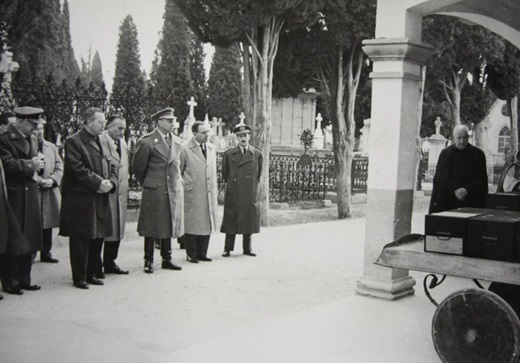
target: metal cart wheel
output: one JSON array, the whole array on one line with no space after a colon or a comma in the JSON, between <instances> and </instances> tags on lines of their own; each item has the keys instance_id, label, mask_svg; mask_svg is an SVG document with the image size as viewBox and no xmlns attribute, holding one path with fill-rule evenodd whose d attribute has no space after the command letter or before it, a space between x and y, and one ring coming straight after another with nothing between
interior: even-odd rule
<instances>
[{"instance_id":1,"label":"metal cart wheel","mask_svg":"<svg viewBox=\"0 0 520 363\"><path fill-rule=\"evenodd\" d=\"M483 289L464 289L451 294L438 306L433 317L432 328L432 337L436 351L443 363L478 363L482 362L495 363L516 363L520 361L520 322L514 310L498 295Z\"/></svg>"}]
</instances>

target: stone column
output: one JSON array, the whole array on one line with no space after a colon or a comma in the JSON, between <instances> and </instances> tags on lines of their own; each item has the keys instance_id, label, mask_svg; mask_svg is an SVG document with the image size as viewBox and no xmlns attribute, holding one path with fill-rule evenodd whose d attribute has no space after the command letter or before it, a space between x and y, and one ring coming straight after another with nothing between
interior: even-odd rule
<instances>
[{"instance_id":1,"label":"stone column","mask_svg":"<svg viewBox=\"0 0 520 363\"><path fill-rule=\"evenodd\" d=\"M440 154L442 150L446 147L447 139L440 134L440 129L442 122L438 116L434 123L436 128L435 134L430 137L429 141L428 166L429 168L436 166Z\"/></svg>"},{"instance_id":2,"label":"stone column","mask_svg":"<svg viewBox=\"0 0 520 363\"><path fill-rule=\"evenodd\" d=\"M415 280L409 275L407 270L389 268L374 264L384 245L410 233L417 162L416 141L418 137L420 88L422 69L430 55L432 47L419 41L413 41L407 38L391 39L378 38L363 41L363 49L373 61L372 84L372 98L370 150L366 223L364 267L363 276L357 280L357 290L359 294L389 299L394 299L414 293ZM420 31L420 17L417 24Z\"/></svg>"}]
</instances>

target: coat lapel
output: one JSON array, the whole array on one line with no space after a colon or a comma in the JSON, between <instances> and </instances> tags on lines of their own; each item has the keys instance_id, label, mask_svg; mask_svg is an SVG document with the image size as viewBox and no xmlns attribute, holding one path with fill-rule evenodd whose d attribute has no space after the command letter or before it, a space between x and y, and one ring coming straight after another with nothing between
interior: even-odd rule
<instances>
[{"instance_id":1,"label":"coat lapel","mask_svg":"<svg viewBox=\"0 0 520 363\"><path fill-rule=\"evenodd\" d=\"M193 138L190 141L190 150L197 156L199 160L205 164L207 163L207 161L203 154L201 149L200 147ZM206 146L207 148L207 143Z\"/></svg>"},{"instance_id":2,"label":"coat lapel","mask_svg":"<svg viewBox=\"0 0 520 363\"><path fill-rule=\"evenodd\" d=\"M24 155L29 156L31 151L31 147L30 143L28 143L23 134L11 124L7 126L7 130L9 134L9 138L12 142L12 143L16 148L19 151Z\"/></svg>"},{"instance_id":3,"label":"coat lapel","mask_svg":"<svg viewBox=\"0 0 520 363\"><path fill-rule=\"evenodd\" d=\"M164 140L158 129L155 129L152 135L152 139L153 141L154 147L162 157L166 160L170 159L169 158L170 151L168 146Z\"/></svg>"},{"instance_id":4,"label":"coat lapel","mask_svg":"<svg viewBox=\"0 0 520 363\"><path fill-rule=\"evenodd\" d=\"M168 163L172 162L176 159L176 155L179 155L182 144L179 139L178 139L171 134L170 133L171 141L171 146L169 152Z\"/></svg>"},{"instance_id":5,"label":"coat lapel","mask_svg":"<svg viewBox=\"0 0 520 363\"><path fill-rule=\"evenodd\" d=\"M238 166L240 166L247 163L252 161L253 159L253 154L249 146L248 149L244 154L243 154L241 159L238 164ZM240 149L239 153L242 154L242 153Z\"/></svg>"}]
</instances>

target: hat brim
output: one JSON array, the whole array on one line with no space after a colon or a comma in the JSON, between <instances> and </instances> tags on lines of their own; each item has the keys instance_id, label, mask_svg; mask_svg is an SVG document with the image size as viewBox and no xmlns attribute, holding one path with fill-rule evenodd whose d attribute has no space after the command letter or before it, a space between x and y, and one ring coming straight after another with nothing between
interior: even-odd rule
<instances>
[{"instance_id":1,"label":"hat brim","mask_svg":"<svg viewBox=\"0 0 520 363\"><path fill-rule=\"evenodd\" d=\"M249 134L251 133L250 130L246 130L242 131L239 131L235 132L235 135L245 134Z\"/></svg>"},{"instance_id":2,"label":"hat brim","mask_svg":"<svg viewBox=\"0 0 520 363\"><path fill-rule=\"evenodd\" d=\"M26 118L28 119L24 119L31 122L35 124L45 124L47 123L45 119L40 118L36 119L32 119Z\"/></svg>"}]
</instances>

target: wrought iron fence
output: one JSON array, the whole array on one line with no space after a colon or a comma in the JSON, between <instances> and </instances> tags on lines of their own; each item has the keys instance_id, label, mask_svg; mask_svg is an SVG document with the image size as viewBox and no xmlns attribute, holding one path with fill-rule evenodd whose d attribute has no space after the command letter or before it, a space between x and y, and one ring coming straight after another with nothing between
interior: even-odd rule
<instances>
[{"instance_id":1,"label":"wrought iron fence","mask_svg":"<svg viewBox=\"0 0 520 363\"><path fill-rule=\"evenodd\" d=\"M46 138L57 145L61 149L65 139L81 127L83 112L90 107L97 107L108 113L120 113L126 118L129 128L133 130L133 138L127 133L130 161L135 151L136 137L150 128L150 115L159 108L170 104L170 98L151 89L146 92L138 92L127 90L109 96L105 88L85 87L79 82L74 85L56 84L51 81L44 83L25 83L16 81L11 83L11 89L0 88L0 113L10 111L18 105L31 105L44 108L46 120ZM290 202L323 200L328 191L335 191L336 185L333 154L321 156L316 154L311 157L312 161L310 165L301 165L297 162L301 159L299 155L279 155L271 154L269 171L270 195L271 201L280 202ZM352 194L367 192L368 157L355 157L352 166ZM130 165L130 180L129 207L139 205L141 190ZM221 174L222 155L218 154L217 163L219 191L223 189L224 185Z\"/></svg>"}]
</instances>

